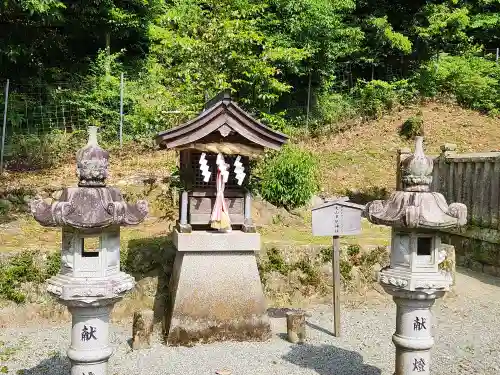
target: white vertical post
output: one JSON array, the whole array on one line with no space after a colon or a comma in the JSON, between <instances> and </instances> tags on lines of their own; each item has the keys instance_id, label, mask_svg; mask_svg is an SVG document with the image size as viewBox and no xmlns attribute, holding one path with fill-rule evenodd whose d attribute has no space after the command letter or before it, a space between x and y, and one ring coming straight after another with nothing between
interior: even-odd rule
<instances>
[{"instance_id":1,"label":"white vertical post","mask_svg":"<svg viewBox=\"0 0 500 375\"><path fill-rule=\"evenodd\" d=\"M333 249L332 260L333 282L333 294L334 316L334 331L333 333L335 337L340 337L340 241L339 236L333 236Z\"/></svg>"},{"instance_id":2,"label":"white vertical post","mask_svg":"<svg viewBox=\"0 0 500 375\"><path fill-rule=\"evenodd\" d=\"M10 81L11 80L7 79L5 89L5 94L4 99L5 97L4 110L3 122L2 133L2 137L0 153L0 175L4 174L3 173L4 167L3 161L4 163L4 159L5 137L6 129L7 115L8 103L9 87Z\"/></svg>"},{"instance_id":3,"label":"white vertical post","mask_svg":"<svg viewBox=\"0 0 500 375\"><path fill-rule=\"evenodd\" d=\"M426 375L430 374L431 354L431 350L434 344L434 339L432 335L433 324L431 308L435 301L432 295L425 299L414 299L397 296L392 297L397 307L396 330L393 335L392 340L396 348L395 375L419 374Z\"/></svg>"},{"instance_id":4,"label":"white vertical post","mask_svg":"<svg viewBox=\"0 0 500 375\"><path fill-rule=\"evenodd\" d=\"M123 129L123 102L124 82L124 74L122 71L120 81L120 127L119 131L120 147L121 148L123 144L123 133L122 135Z\"/></svg>"},{"instance_id":5,"label":"white vertical post","mask_svg":"<svg viewBox=\"0 0 500 375\"><path fill-rule=\"evenodd\" d=\"M71 375L106 375L108 372L108 361L113 353L113 349L109 346L109 319L113 304L108 305L91 307L83 306L69 306L68 308L72 316L71 345L67 351L67 355L71 363Z\"/></svg>"},{"instance_id":6,"label":"white vertical post","mask_svg":"<svg viewBox=\"0 0 500 375\"><path fill-rule=\"evenodd\" d=\"M250 223L252 218L251 215L251 195L250 191L246 191L245 193L244 204L244 217L245 223Z\"/></svg>"},{"instance_id":7,"label":"white vertical post","mask_svg":"<svg viewBox=\"0 0 500 375\"><path fill-rule=\"evenodd\" d=\"M500 53L500 48L497 47L496 50L496 63L498 64Z\"/></svg>"},{"instance_id":8,"label":"white vertical post","mask_svg":"<svg viewBox=\"0 0 500 375\"><path fill-rule=\"evenodd\" d=\"M310 90L311 92L311 72L309 72L308 89L307 103L306 114L306 127L308 127L309 121L310 103L310 99L311 95Z\"/></svg>"}]
</instances>

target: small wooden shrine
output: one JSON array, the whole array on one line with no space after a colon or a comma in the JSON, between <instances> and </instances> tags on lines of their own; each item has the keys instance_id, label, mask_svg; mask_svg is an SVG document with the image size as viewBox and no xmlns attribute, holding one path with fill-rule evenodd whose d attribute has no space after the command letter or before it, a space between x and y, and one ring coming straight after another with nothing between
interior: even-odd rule
<instances>
[{"instance_id":1,"label":"small wooden shrine","mask_svg":"<svg viewBox=\"0 0 500 375\"><path fill-rule=\"evenodd\" d=\"M223 191L224 201L229 214L231 228L251 232L255 230L251 220L250 211L251 199L247 188L250 172L250 159L257 158L267 149L278 150L289 139L286 135L268 128L253 118L232 100L229 92L224 91L205 104L205 109L194 119L174 128L159 133L155 139L161 148L180 150L180 174L184 189L181 198L178 227L179 231L185 233L195 229L205 230L211 226L211 218L217 199L217 176L219 171L225 176Z\"/></svg>"},{"instance_id":2,"label":"small wooden shrine","mask_svg":"<svg viewBox=\"0 0 500 375\"><path fill-rule=\"evenodd\" d=\"M251 220L251 198L248 186L250 171L250 160L262 154L266 148L277 150L286 142L287 136L262 125L236 104L227 92L223 92L206 104L205 109L194 119L180 126L158 134L156 140L161 147L180 150L180 175L184 188L182 192L178 224L173 233L173 243L176 249L176 256L170 281L163 325L164 340L170 345L190 345L196 342L205 342L231 340L267 340L271 335L266 303L254 253L260 250L261 240Z\"/></svg>"}]
</instances>

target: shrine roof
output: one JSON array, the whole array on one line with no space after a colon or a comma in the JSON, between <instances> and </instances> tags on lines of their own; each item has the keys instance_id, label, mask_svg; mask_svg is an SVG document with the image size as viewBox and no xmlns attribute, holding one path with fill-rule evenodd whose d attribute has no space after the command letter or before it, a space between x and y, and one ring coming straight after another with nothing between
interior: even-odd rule
<instances>
[{"instance_id":1,"label":"shrine roof","mask_svg":"<svg viewBox=\"0 0 500 375\"><path fill-rule=\"evenodd\" d=\"M233 100L228 92L222 92L207 103L204 110L195 118L183 124L168 130L160 132L156 135L155 139L161 148L174 149L188 148L196 143L203 143L205 137L217 131L219 131L224 140L228 135L236 133L245 139L251 144L259 148L267 148L277 150L288 140L288 136L280 132L274 130L262 124L245 111ZM225 142L232 143L229 140Z\"/></svg>"}]
</instances>

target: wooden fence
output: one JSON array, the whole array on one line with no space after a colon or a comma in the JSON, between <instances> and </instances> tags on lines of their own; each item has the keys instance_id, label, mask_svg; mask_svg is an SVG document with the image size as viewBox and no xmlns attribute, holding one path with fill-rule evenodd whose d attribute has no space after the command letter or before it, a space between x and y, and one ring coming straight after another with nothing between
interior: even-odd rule
<instances>
[{"instance_id":1,"label":"wooden fence","mask_svg":"<svg viewBox=\"0 0 500 375\"><path fill-rule=\"evenodd\" d=\"M448 203L457 202L464 203L468 210L468 223L466 229L460 231L454 230L446 231L445 241L455 245L458 264L492 274L500 277L500 152L471 153L457 154L455 144L446 144L441 147L441 154L433 157L434 161L433 180L430 190L442 193L445 197ZM398 190L402 189L401 172L401 162L411 154L410 149L402 149L398 151L397 164L397 178L396 185Z\"/></svg>"}]
</instances>

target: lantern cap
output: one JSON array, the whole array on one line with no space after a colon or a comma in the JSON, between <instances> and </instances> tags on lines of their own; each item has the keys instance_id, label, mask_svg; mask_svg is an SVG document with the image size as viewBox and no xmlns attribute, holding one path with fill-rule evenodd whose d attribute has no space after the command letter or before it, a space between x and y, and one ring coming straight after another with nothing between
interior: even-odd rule
<instances>
[{"instance_id":1,"label":"lantern cap","mask_svg":"<svg viewBox=\"0 0 500 375\"><path fill-rule=\"evenodd\" d=\"M394 191L387 200L376 200L368 203L365 207L364 214L371 223L390 226L396 228L417 228L438 230L466 225L467 219L467 207L461 203L452 203L448 205L442 193L429 191L432 182L433 162L432 158L426 156L423 151L423 137L416 137L416 145L414 154L403 161L402 165L403 191Z\"/></svg>"},{"instance_id":2,"label":"lantern cap","mask_svg":"<svg viewBox=\"0 0 500 375\"><path fill-rule=\"evenodd\" d=\"M30 202L31 211L35 218L41 225L51 227L70 227L82 230L89 230L114 226L136 225L143 221L148 213L148 203L142 199L135 204L127 204L118 188L106 187L105 181L108 176L108 167L109 153L100 147L97 141L97 127L92 126L88 128L89 136L88 143L76 153L77 175L79 179L78 187L71 187L63 189L58 200L47 202L38 196Z\"/></svg>"},{"instance_id":3,"label":"lantern cap","mask_svg":"<svg viewBox=\"0 0 500 375\"><path fill-rule=\"evenodd\" d=\"M432 182L433 163L433 159L424 154L423 143L424 138L421 136L417 136L416 139L415 150L413 154L404 160L401 164L403 185L404 187L404 191L430 191L430 186Z\"/></svg>"},{"instance_id":4,"label":"lantern cap","mask_svg":"<svg viewBox=\"0 0 500 375\"><path fill-rule=\"evenodd\" d=\"M97 134L98 127L94 126L89 126L88 131L89 136L87 144L76 152L76 159L77 167L76 172L79 180L78 185L80 187L102 187L106 185L105 181L108 176L108 171L109 153L98 145Z\"/></svg>"}]
</instances>

